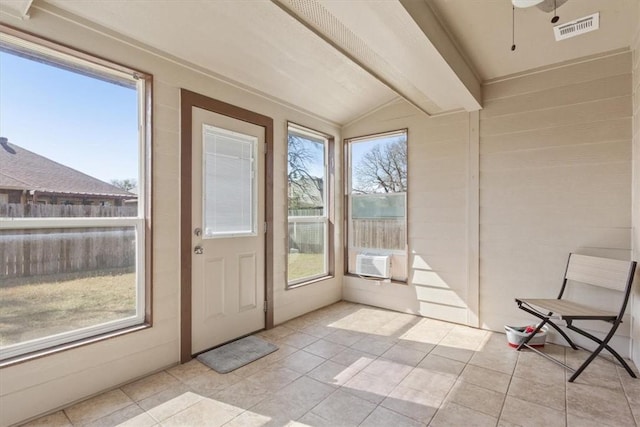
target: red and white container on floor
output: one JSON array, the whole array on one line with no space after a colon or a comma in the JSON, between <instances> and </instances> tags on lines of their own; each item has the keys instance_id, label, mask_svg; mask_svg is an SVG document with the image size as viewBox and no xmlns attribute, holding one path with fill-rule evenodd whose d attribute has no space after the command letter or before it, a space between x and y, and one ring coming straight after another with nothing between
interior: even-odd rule
<instances>
[{"instance_id":1,"label":"red and white container on floor","mask_svg":"<svg viewBox=\"0 0 640 427\"><path fill-rule=\"evenodd\" d=\"M504 326L509 346L517 348L525 339L538 325L520 326L508 326ZM545 324L529 342L528 345L535 347L542 347L545 345L548 328Z\"/></svg>"}]
</instances>

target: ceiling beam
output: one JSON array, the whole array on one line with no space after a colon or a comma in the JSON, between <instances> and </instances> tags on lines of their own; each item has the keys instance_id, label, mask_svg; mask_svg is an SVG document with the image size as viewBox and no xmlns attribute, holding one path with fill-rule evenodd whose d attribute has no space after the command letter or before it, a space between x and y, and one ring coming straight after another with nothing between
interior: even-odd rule
<instances>
[{"instance_id":1,"label":"ceiling beam","mask_svg":"<svg viewBox=\"0 0 640 427\"><path fill-rule=\"evenodd\" d=\"M289 4L289 0L270 0L277 6L290 16L300 23L343 55L349 60L357 65L370 75L395 92L406 101L425 114L429 116L434 113L413 101L411 97L405 94L399 89L374 69L370 67L353 54L336 42L330 37L321 31L293 10ZM438 108L434 104L433 108Z\"/></svg>"},{"instance_id":2,"label":"ceiling beam","mask_svg":"<svg viewBox=\"0 0 640 427\"><path fill-rule=\"evenodd\" d=\"M2 0L0 3L0 12L1 12L10 16L17 19L26 20L30 18L29 11L34 0Z\"/></svg>"},{"instance_id":3,"label":"ceiling beam","mask_svg":"<svg viewBox=\"0 0 640 427\"><path fill-rule=\"evenodd\" d=\"M472 69L449 36L437 17L429 5L427 0L423 1L409 0L398 0L443 59L454 75L457 76L458 84L467 90L455 91L459 94L464 94L458 101L463 108L468 111L474 111L482 108L481 104L482 100L482 88L481 83Z\"/></svg>"}]
</instances>

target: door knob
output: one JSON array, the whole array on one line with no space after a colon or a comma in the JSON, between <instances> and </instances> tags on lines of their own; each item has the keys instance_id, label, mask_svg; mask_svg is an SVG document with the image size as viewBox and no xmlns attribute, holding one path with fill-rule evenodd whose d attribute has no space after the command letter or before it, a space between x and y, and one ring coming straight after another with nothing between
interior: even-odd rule
<instances>
[{"instance_id":1,"label":"door knob","mask_svg":"<svg viewBox=\"0 0 640 427\"><path fill-rule=\"evenodd\" d=\"M194 249L194 253L197 254L203 254L204 251L202 246L196 246Z\"/></svg>"},{"instance_id":2,"label":"door knob","mask_svg":"<svg viewBox=\"0 0 640 427\"><path fill-rule=\"evenodd\" d=\"M195 236L201 236L202 232L201 228L195 228L194 232Z\"/></svg>"}]
</instances>

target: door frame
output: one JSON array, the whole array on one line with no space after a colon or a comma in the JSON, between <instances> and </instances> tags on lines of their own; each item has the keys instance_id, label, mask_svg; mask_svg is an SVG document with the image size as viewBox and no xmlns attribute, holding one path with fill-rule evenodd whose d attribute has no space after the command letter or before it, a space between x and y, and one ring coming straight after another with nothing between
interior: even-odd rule
<instances>
[{"instance_id":1,"label":"door frame","mask_svg":"<svg viewBox=\"0 0 640 427\"><path fill-rule=\"evenodd\" d=\"M197 107L215 113L259 126L264 128L266 148L265 167L265 219L266 225L265 248L265 298L266 302L265 323L265 329L273 328L273 181L273 118L226 103L182 88L180 94L180 120L181 125L180 130L181 145L180 202L181 223L180 228L180 296L181 300L180 305L181 310L180 319L180 363L185 363L192 359L192 232L193 228L192 215L192 108Z\"/></svg>"}]
</instances>

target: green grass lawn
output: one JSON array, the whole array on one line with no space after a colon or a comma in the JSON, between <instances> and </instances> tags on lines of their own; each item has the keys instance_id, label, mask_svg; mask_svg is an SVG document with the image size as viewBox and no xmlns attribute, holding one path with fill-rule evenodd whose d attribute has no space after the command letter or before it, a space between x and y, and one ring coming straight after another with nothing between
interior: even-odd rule
<instances>
[{"instance_id":1,"label":"green grass lawn","mask_svg":"<svg viewBox=\"0 0 640 427\"><path fill-rule=\"evenodd\" d=\"M81 278L59 278L47 280L39 277L36 282L28 279L13 279L5 281L0 285L0 347L91 326L134 315L136 290L134 273L127 273ZM319 274L324 271L324 254L298 254L289 254L288 274L290 281Z\"/></svg>"},{"instance_id":2,"label":"green grass lawn","mask_svg":"<svg viewBox=\"0 0 640 427\"><path fill-rule=\"evenodd\" d=\"M73 330L135 315L135 273L127 273L92 277L51 280L47 282L39 278L37 283L25 283L27 279L14 279L0 285L0 345L3 346Z\"/></svg>"},{"instance_id":3,"label":"green grass lawn","mask_svg":"<svg viewBox=\"0 0 640 427\"><path fill-rule=\"evenodd\" d=\"M320 253L318 254L296 253L290 253L288 259L288 281L294 281L301 278L308 277L320 274L324 271L324 255Z\"/></svg>"}]
</instances>

